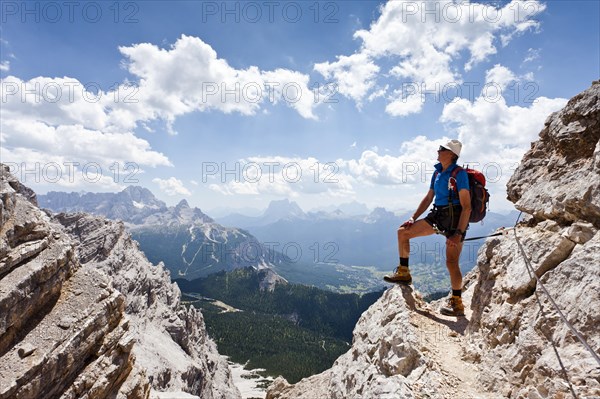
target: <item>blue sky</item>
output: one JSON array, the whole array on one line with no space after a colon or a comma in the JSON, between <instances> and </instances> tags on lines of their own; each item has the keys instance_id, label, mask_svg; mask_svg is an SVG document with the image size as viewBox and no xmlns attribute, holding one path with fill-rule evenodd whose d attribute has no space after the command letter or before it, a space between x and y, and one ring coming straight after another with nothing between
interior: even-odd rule
<instances>
[{"instance_id":1,"label":"blue sky","mask_svg":"<svg viewBox=\"0 0 600 399\"><path fill-rule=\"evenodd\" d=\"M599 1L426 2L397 0L388 3L372 1L317 2L231 2L169 1L107 2L2 2L0 73L2 80L0 159L13 167L16 175L37 191L117 191L132 183L143 185L171 205L184 198L203 209L252 207L262 209L273 199L291 198L307 209L353 201L400 211L414 209L426 191L439 144L453 137L465 143L460 162L478 165L489 178L493 210L504 211L511 207L505 199L505 183L550 113L563 107L568 99L588 87L600 74Z\"/></svg>"}]
</instances>

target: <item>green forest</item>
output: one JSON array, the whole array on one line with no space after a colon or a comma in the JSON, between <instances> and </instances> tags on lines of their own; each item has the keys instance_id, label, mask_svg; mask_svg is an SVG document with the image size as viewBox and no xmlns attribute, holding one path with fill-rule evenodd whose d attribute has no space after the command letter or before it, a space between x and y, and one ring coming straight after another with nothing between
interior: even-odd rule
<instances>
[{"instance_id":1,"label":"green forest","mask_svg":"<svg viewBox=\"0 0 600 399\"><path fill-rule=\"evenodd\" d=\"M382 291L365 294L340 294L312 287L294 284L277 284L272 291L259 289L264 273L247 267L230 272L221 272L192 281L176 280L183 293L183 301L201 309L210 335L218 345L219 352L230 357L232 361L243 364L249 361L247 368L264 368L267 375L275 376L282 375L291 383L329 368L337 358L348 350L352 339L352 331L361 314L382 295ZM215 305L215 299L239 310L224 312L222 307Z\"/></svg>"}]
</instances>

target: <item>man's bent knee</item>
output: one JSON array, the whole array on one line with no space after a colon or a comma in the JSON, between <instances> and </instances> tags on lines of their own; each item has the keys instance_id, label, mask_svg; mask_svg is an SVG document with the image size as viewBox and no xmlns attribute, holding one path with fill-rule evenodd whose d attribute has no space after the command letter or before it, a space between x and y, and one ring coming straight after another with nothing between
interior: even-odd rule
<instances>
[{"instance_id":1,"label":"man's bent knee","mask_svg":"<svg viewBox=\"0 0 600 399\"><path fill-rule=\"evenodd\" d=\"M408 242L410 239L411 238L409 232L403 227L402 227L397 231L398 241L401 242Z\"/></svg>"},{"instance_id":2,"label":"man's bent knee","mask_svg":"<svg viewBox=\"0 0 600 399\"><path fill-rule=\"evenodd\" d=\"M414 225L409 228L404 227L400 227L397 231L398 239L403 240L408 240L415 237L415 232L419 233L417 231L417 230ZM417 237L420 234L416 234Z\"/></svg>"}]
</instances>

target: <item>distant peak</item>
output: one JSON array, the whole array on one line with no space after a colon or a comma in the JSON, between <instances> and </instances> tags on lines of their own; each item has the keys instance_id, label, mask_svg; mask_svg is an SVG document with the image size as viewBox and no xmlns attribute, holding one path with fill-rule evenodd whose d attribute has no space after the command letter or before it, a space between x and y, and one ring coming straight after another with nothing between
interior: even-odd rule
<instances>
[{"instance_id":1,"label":"distant peak","mask_svg":"<svg viewBox=\"0 0 600 399\"><path fill-rule=\"evenodd\" d=\"M150 204L158 201L154 195L149 189L139 186L128 186L120 193L129 197L134 201L146 204Z\"/></svg>"},{"instance_id":2,"label":"distant peak","mask_svg":"<svg viewBox=\"0 0 600 399\"><path fill-rule=\"evenodd\" d=\"M380 220L389 219L391 219L395 217L394 213L386 210L385 208L381 207L376 207L364 220L368 223L372 223L376 222Z\"/></svg>"},{"instance_id":3,"label":"distant peak","mask_svg":"<svg viewBox=\"0 0 600 399\"><path fill-rule=\"evenodd\" d=\"M127 186L123 191L123 192L130 193L139 193L145 191L143 190L150 191L141 186L137 186L131 185L132 186Z\"/></svg>"},{"instance_id":4,"label":"distant peak","mask_svg":"<svg viewBox=\"0 0 600 399\"><path fill-rule=\"evenodd\" d=\"M275 219L284 218L291 218L289 217L301 218L306 216L303 210L299 206L296 202L290 201L286 199L281 200L274 200L270 202L268 207L263 215Z\"/></svg>"},{"instance_id":5,"label":"distant peak","mask_svg":"<svg viewBox=\"0 0 600 399\"><path fill-rule=\"evenodd\" d=\"M301 212L301 209L297 203L292 201L289 201L289 199L284 199L280 200L274 200L270 202L268 207L267 210L280 209L289 209L300 210Z\"/></svg>"},{"instance_id":6,"label":"distant peak","mask_svg":"<svg viewBox=\"0 0 600 399\"><path fill-rule=\"evenodd\" d=\"M372 210L374 211L370 213L372 214L370 215L387 216L394 216L394 213L389 211L386 209L382 207L378 207Z\"/></svg>"},{"instance_id":7,"label":"distant peak","mask_svg":"<svg viewBox=\"0 0 600 399\"><path fill-rule=\"evenodd\" d=\"M188 204L187 200L183 199L176 205L177 210L178 209L186 208L190 208L189 204Z\"/></svg>"},{"instance_id":8,"label":"distant peak","mask_svg":"<svg viewBox=\"0 0 600 399\"><path fill-rule=\"evenodd\" d=\"M289 199L285 198L287 199L275 200L270 201L269 206L270 207L274 207L289 206L293 204L298 205L294 202L290 202Z\"/></svg>"}]
</instances>

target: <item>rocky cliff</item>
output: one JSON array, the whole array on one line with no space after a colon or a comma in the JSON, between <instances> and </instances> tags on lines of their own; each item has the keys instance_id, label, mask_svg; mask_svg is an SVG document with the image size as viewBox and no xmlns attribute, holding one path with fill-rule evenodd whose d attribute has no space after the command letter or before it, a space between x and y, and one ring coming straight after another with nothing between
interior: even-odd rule
<instances>
[{"instance_id":1,"label":"rocky cliff","mask_svg":"<svg viewBox=\"0 0 600 399\"><path fill-rule=\"evenodd\" d=\"M513 175L507 186L508 197L518 209L532 215L538 220L553 220L564 226L579 221L583 221L594 224L595 228L600 228L600 158L598 144L600 137L600 84L597 80L591 88L572 98L564 108L547 119L538 141L532 144L532 148L524 156L520 166Z\"/></svg>"},{"instance_id":2,"label":"rocky cliff","mask_svg":"<svg viewBox=\"0 0 600 399\"><path fill-rule=\"evenodd\" d=\"M267 393L267 399L350 398L565 398L574 394L580 398L600 398L600 366L561 319L534 277L530 277L516 241L515 234L488 239L479 252L477 266L464 280L463 298L467 307L466 318L443 317L436 311L440 303L425 304L410 287L393 286L361 317L354 331L352 348L337 360L331 369L291 385L279 377ZM600 82L594 82L592 87L570 100L564 109L548 118L538 140L527 153L508 184L509 197L518 209L528 214L515 232L535 273L567 319L597 354L600 350L600 231ZM562 371L553 346L559 355L568 375ZM541 312L536 298L544 308Z\"/></svg>"},{"instance_id":3,"label":"rocky cliff","mask_svg":"<svg viewBox=\"0 0 600 399\"><path fill-rule=\"evenodd\" d=\"M600 352L600 226L600 80L590 88L571 99L563 109L548 118L537 142L533 143L507 185L508 195L518 209L533 216L526 222L515 230L536 274L567 319L596 353ZM520 253L515 239L513 234L507 238L489 240L479 253L477 283L474 287L473 315L467 332L475 343L469 348L468 355L479 360L484 372L480 373L480 381L486 388L499 392L508 397L569 397L571 390L580 397L600 397L600 366L561 319L535 279L527 273L524 257ZM557 349L567 372L565 377L557 360L552 343ZM539 295L546 317L541 314L537 301Z\"/></svg>"},{"instance_id":4,"label":"rocky cliff","mask_svg":"<svg viewBox=\"0 0 600 399\"><path fill-rule=\"evenodd\" d=\"M207 337L202 315L194 309L184 309L179 302L180 293L162 264L155 266L149 263L125 231L123 224L84 214L63 214L53 217L38 209L33 192L20 184L2 166L0 181L0 398L129 398L172 397L173 392L182 397L223 398L240 398L238 390L233 386L227 364L217 352L215 344Z\"/></svg>"}]
</instances>

